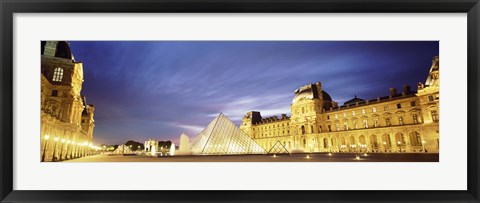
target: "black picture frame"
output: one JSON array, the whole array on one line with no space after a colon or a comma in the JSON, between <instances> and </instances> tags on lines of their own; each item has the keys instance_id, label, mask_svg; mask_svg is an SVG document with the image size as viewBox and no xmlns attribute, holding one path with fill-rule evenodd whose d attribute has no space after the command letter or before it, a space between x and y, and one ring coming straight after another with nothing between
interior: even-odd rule
<instances>
[{"instance_id":1,"label":"black picture frame","mask_svg":"<svg viewBox=\"0 0 480 203\"><path fill-rule=\"evenodd\" d=\"M361 202L383 201L400 202L418 202L422 201L435 202L445 201L450 202L479 202L479 133L478 129L479 97L478 79L480 78L479 70L479 20L480 6L477 0L335 0L183 0L71 0L0 0L1 18L1 53L0 57L1 67L0 109L1 113L0 160L0 199L4 202L64 202L68 201L85 202L240 202ZM13 190L13 120L14 116L12 110L14 105L13 96L13 17L14 13L126 13L162 12L171 13L284 13L316 13L320 12L339 13L467 13L468 35L468 164L468 189L464 191L87 191L33 191Z\"/></svg>"}]
</instances>

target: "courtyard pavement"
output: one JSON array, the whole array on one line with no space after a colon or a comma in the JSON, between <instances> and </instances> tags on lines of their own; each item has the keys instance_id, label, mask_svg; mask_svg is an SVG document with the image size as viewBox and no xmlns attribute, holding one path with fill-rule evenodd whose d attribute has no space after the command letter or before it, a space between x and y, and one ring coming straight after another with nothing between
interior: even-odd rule
<instances>
[{"instance_id":1,"label":"courtyard pavement","mask_svg":"<svg viewBox=\"0 0 480 203\"><path fill-rule=\"evenodd\" d=\"M128 155L130 156L100 154L66 161L64 162L439 162L439 154L435 153L372 153L365 156L362 154L359 159L355 159L357 154L353 153L333 153L330 155L327 153L303 153L301 154L291 154L293 155L276 154L275 156L271 154L267 155L207 155L185 156L161 157L154 157L139 155Z\"/></svg>"}]
</instances>

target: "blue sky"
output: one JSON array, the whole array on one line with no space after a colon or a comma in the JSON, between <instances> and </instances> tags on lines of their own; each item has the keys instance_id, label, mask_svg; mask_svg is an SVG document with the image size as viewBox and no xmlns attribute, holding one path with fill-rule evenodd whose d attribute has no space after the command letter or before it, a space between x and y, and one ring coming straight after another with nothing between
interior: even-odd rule
<instances>
[{"instance_id":1,"label":"blue sky","mask_svg":"<svg viewBox=\"0 0 480 203\"><path fill-rule=\"evenodd\" d=\"M238 124L245 113L252 110L261 111L262 116L279 115L283 113L290 114L290 106L294 90L306 84L321 81L324 89L332 96L333 100L343 103L356 95L361 98L370 99L387 95L389 86L401 89L404 84L410 85L414 91L418 82L425 82L431 63L432 57L438 55L439 43L435 41L395 42L386 42L276 41L71 41L70 45L76 60L83 62L85 80L82 91L87 97L87 102L95 105L95 117L94 144L121 144L131 139L142 142L150 138L176 141L183 131L192 138L221 112Z\"/></svg>"}]
</instances>

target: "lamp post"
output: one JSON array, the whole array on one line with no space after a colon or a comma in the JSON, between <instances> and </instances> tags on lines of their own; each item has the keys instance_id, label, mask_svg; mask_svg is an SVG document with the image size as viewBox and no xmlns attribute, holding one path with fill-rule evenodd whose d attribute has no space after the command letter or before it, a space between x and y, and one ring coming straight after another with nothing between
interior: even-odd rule
<instances>
[{"instance_id":1,"label":"lamp post","mask_svg":"<svg viewBox=\"0 0 480 203\"><path fill-rule=\"evenodd\" d=\"M397 144L398 144L400 153L402 152L401 145L401 141L398 141Z\"/></svg>"},{"instance_id":2,"label":"lamp post","mask_svg":"<svg viewBox=\"0 0 480 203\"><path fill-rule=\"evenodd\" d=\"M42 159L41 161L44 162L45 158L46 150L48 142L48 141L50 137L49 135L45 135L44 137L45 141L43 150Z\"/></svg>"},{"instance_id":3,"label":"lamp post","mask_svg":"<svg viewBox=\"0 0 480 203\"><path fill-rule=\"evenodd\" d=\"M63 151L65 140L66 139L62 139L61 141L62 143L61 147L61 151L59 160L62 161L63 157Z\"/></svg>"},{"instance_id":4,"label":"lamp post","mask_svg":"<svg viewBox=\"0 0 480 203\"><path fill-rule=\"evenodd\" d=\"M385 154L387 151L387 149L386 142L383 142Z\"/></svg>"},{"instance_id":5,"label":"lamp post","mask_svg":"<svg viewBox=\"0 0 480 203\"><path fill-rule=\"evenodd\" d=\"M56 149L57 141L60 139L57 137L55 137L54 140L55 141L53 154L52 159L52 161L55 161L56 159Z\"/></svg>"}]
</instances>

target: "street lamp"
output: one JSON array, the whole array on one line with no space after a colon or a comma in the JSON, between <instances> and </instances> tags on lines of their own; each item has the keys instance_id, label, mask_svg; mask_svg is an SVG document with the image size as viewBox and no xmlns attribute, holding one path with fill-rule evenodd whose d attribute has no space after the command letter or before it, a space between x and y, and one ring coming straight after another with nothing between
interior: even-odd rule
<instances>
[{"instance_id":1,"label":"street lamp","mask_svg":"<svg viewBox=\"0 0 480 203\"><path fill-rule=\"evenodd\" d=\"M60 159L59 160L61 161L63 157L63 149L64 147L65 139L62 139L61 141L62 143L61 148Z\"/></svg>"},{"instance_id":2,"label":"street lamp","mask_svg":"<svg viewBox=\"0 0 480 203\"><path fill-rule=\"evenodd\" d=\"M402 152L401 145L401 141L398 141L397 143L400 149L400 152Z\"/></svg>"},{"instance_id":3,"label":"street lamp","mask_svg":"<svg viewBox=\"0 0 480 203\"><path fill-rule=\"evenodd\" d=\"M55 161L56 159L56 149L57 141L60 139L57 137L54 138L55 143L54 148L52 159L52 161Z\"/></svg>"},{"instance_id":4,"label":"street lamp","mask_svg":"<svg viewBox=\"0 0 480 203\"><path fill-rule=\"evenodd\" d=\"M40 161L44 162L45 158L47 144L50 137L49 135L45 135L44 137L45 141L44 146L42 157L42 160Z\"/></svg>"}]
</instances>

